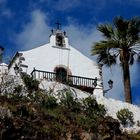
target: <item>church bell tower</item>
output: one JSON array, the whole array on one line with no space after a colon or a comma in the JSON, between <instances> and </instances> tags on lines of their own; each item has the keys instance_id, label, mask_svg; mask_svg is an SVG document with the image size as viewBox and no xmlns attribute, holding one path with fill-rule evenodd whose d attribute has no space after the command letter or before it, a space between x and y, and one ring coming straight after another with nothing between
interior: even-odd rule
<instances>
[{"instance_id":1,"label":"church bell tower","mask_svg":"<svg viewBox=\"0 0 140 140\"><path fill-rule=\"evenodd\" d=\"M66 35L66 32L61 30L60 27L61 24L58 22L54 24L58 25L57 26L55 30L52 29L51 32L52 32L50 36L50 44L55 47L62 48L62 49L69 48L68 39Z\"/></svg>"}]
</instances>

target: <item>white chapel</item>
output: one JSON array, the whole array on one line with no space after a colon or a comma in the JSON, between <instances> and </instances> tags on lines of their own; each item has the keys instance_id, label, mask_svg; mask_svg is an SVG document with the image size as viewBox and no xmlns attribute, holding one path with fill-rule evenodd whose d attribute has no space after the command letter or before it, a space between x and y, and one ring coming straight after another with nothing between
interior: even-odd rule
<instances>
[{"instance_id":1,"label":"white chapel","mask_svg":"<svg viewBox=\"0 0 140 140\"><path fill-rule=\"evenodd\" d=\"M103 95L102 76L102 72L100 66L95 62L91 60L73 47L69 44L68 36L67 36L66 32L61 30L58 25L57 29L51 31L51 35L49 37L49 43L30 50L24 51L18 51L12 60L8 67L9 69L9 74L14 75L16 75L22 72L29 74L30 74L35 77L33 78L40 79L53 80L64 83L67 81L70 85L74 86L79 88L80 87L84 89L88 89L91 93Z\"/></svg>"}]
</instances>

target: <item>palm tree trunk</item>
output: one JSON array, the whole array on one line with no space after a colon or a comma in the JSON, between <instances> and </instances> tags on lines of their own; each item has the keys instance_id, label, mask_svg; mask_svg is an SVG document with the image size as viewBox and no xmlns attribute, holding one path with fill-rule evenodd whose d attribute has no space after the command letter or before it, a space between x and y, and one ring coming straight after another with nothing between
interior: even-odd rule
<instances>
[{"instance_id":1,"label":"palm tree trunk","mask_svg":"<svg viewBox=\"0 0 140 140\"><path fill-rule=\"evenodd\" d=\"M124 61L122 64L123 70L123 75L124 85L125 97L125 101L129 103L132 103L131 89L130 76L129 63L128 61Z\"/></svg>"}]
</instances>

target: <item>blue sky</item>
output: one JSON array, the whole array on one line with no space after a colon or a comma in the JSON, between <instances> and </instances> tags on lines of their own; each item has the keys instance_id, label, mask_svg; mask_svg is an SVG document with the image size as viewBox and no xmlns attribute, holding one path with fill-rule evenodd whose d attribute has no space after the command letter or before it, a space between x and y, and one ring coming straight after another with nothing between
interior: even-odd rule
<instances>
[{"instance_id":1,"label":"blue sky","mask_svg":"<svg viewBox=\"0 0 140 140\"><path fill-rule=\"evenodd\" d=\"M86 55L92 59L96 59L90 56L90 50L93 43L102 39L102 35L98 32L96 28L98 24L112 22L114 17L120 15L126 18L130 18L134 16L140 16L140 0L79 0L0 0L0 43L5 49L5 59L6 61L10 60L13 55L19 50L27 50L38 46L44 44L48 42L48 38L50 34L50 30L55 27L55 23L58 19L62 24L62 29L66 30L71 44L76 48ZM118 66L108 69L104 68L104 85L107 89L107 82L111 77L114 82L114 86L113 90L106 94L107 97L111 97L123 100L124 99L123 94L122 76L122 72L118 64ZM140 66L137 62L131 69L131 75L133 95L133 100L135 104L140 104L140 78L139 74Z\"/></svg>"}]
</instances>

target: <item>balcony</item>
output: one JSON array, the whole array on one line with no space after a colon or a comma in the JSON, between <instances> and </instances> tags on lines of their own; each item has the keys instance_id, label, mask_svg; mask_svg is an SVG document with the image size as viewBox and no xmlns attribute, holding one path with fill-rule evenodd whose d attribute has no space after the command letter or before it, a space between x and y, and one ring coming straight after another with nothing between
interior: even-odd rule
<instances>
[{"instance_id":1,"label":"balcony","mask_svg":"<svg viewBox=\"0 0 140 140\"><path fill-rule=\"evenodd\" d=\"M73 87L77 88L90 93L94 93L93 92L96 87L97 90L97 82L100 81L99 79L95 78L94 79L85 77L71 75L67 75L67 76L64 81L64 78L63 80L58 78L56 73L55 72L51 72L45 71L34 69L31 73L32 77L35 79L45 79L49 81L56 81L61 83L66 84ZM98 89L102 89L100 86Z\"/></svg>"}]
</instances>

